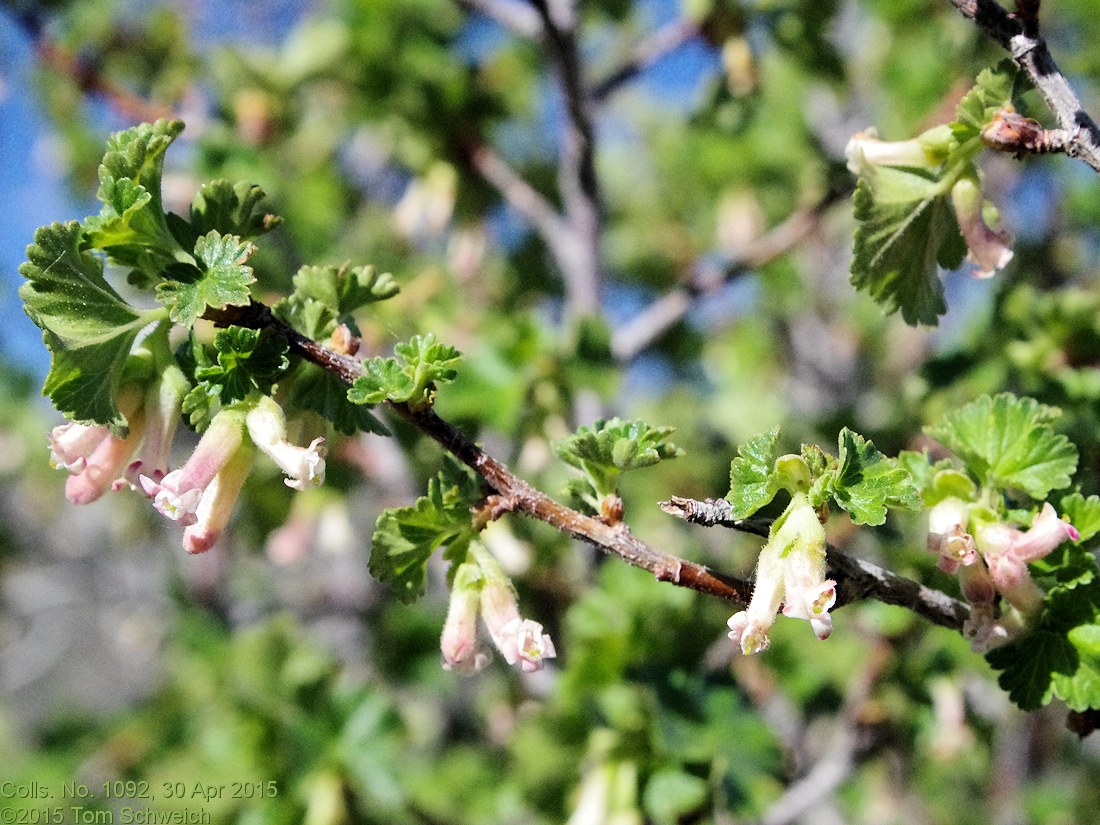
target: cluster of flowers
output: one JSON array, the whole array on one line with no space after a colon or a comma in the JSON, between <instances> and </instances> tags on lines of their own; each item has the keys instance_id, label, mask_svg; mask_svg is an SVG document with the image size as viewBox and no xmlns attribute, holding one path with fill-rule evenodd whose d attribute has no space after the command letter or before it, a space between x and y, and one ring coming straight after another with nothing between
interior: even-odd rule
<instances>
[{"instance_id":1,"label":"cluster of flowers","mask_svg":"<svg viewBox=\"0 0 1100 825\"><path fill-rule=\"evenodd\" d=\"M477 672L491 661L492 653L478 638L477 624L479 612L495 648L509 665L519 665L525 673L541 670L545 659L557 657L554 644L538 622L520 617L515 590L499 563L487 550L475 542L467 559L455 571L448 611L441 638L444 669L467 673Z\"/></svg>"},{"instance_id":2,"label":"cluster of flowers","mask_svg":"<svg viewBox=\"0 0 1100 825\"><path fill-rule=\"evenodd\" d=\"M771 644L767 633L781 608L783 615L808 621L818 639L825 640L832 632L832 618L829 612L836 600L836 581L825 578L826 560L826 537L823 525L805 493L796 491L788 508L774 526L772 532L759 557L753 594L747 609L734 614L728 621L729 637L746 655L762 652Z\"/></svg>"},{"instance_id":3,"label":"cluster of flowers","mask_svg":"<svg viewBox=\"0 0 1100 825\"><path fill-rule=\"evenodd\" d=\"M939 556L938 567L946 572L958 574L963 595L971 604L971 617L963 627L974 651L983 653L1018 636L1041 609L1043 593L1031 576L1026 565L1046 556L1068 539L1076 542L1079 532L1059 516L1051 504L1045 503L1026 531L1002 522L987 522L972 518L973 505L959 498L949 497L936 504L929 513L928 549ZM1011 608L997 617L995 603L998 593Z\"/></svg>"},{"instance_id":4,"label":"cluster of flowers","mask_svg":"<svg viewBox=\"0 0 1100 825\"><path fill-rule=\"evenodd\" d=\"M54 427L49 436L52 465L69 471L65 495L73 504L88 504L110 490L132 489L147 494L160 514L184 527L183 546L189 553L201 553L211 548L223 532L249 472L257 449L272 458L287 476L286 485L301 490L322 484L325 476L325 439L317 438L304 448L288 441L286 417L280 405L268 396L260 395L219 411L212 419L190 458L176 470L169 469L170 448L180 419L180 403L187 386L183 376L168 369L144 395L131 386L121 393L120 406L129 421L129 434L123 438L111 433L106 427L70 422Z\"/></svg>"}]
</instances>

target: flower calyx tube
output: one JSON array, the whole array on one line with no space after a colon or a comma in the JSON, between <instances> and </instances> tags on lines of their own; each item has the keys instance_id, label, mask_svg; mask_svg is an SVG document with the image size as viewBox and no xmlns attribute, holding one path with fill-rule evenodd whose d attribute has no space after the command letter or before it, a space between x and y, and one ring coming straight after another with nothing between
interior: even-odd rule
<instances>
[{"instance_id":1,"label":"flower calyx tube","mask_svg":"<svg viewBox=\"0 0 1100 825\"><path fill-rule=\"evenodd\" d=\"M755 588L747 609L736 614L728 620L729 636L746 655L761 652L771 644L767 633L781 609L784 615L809 621L818 639L825 639L831 634L832 623L829 611L836 602L836 581L825 578L826 562L826 538L824 528L806 492L795 492L786 510L773 524L769 538L761 552L757 566Z\"/></svg>"},{"instance_id":2,"label":"flower calyx tube","mask_svg":"<svg viewBox=\"0 0 1100 825\"><path fill-rule=\"evenodd\" d=\"M441 640L444 668L461 672L476 672L487 664L491 656L477 638L475 623L478 610L494 646L509 665L518 665L525 673L543 669L544 660L556 657L555 645L541 624L520 615L514 587L499 563L486 548L475 541L471 544L467 560L456 569L448 612Z\"/></svg>"}]
</instances>

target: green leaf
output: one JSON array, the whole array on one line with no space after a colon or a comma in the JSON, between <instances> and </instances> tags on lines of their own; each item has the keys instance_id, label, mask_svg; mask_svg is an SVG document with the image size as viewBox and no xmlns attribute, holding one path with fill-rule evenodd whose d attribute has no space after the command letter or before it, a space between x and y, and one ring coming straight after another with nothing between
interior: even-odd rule
<instances>
[{"instance_id":1,"label":"green leaf","mask_svg":"<svg viewBox=\"0 0 1100 825\"><path fill-rule=\"evenodd\" d=\"M338 323L352 324L352 314L368 304L390 298L398 292L398 287L390 273L378 273L373 266L352 267L304 266L293 277L294 290L289 297L274 308L276 315L302 333L316 340L327 338Z\"/></svg>"},{"instance_id":2,"label":"green leaf","mask_svg":"<svg viewBox=\"0 0 1100 825\"><path fill-rule=\"evenodd\" d=\"M999 488L1021 490L1037 500L1045 499L1051 490L1067 487L1077 466L1078 454L1075 446L1063 435L1054 433L1049 424L1061 414L1059 409L1046 406L1031 398L1019 398L1009 393L1001 393L994 397L984 396L948 414L940 424L924 428L928 435L944 444L966 463L967 467L982 483Z\"/></svg>"},{"instance_id":3,"label":"green leaf","mask_svg":"<svg viewBox=\"0 0 1100 825\"><path fill-rule=\"evenodd\" d=\"M1041 629L991 651L986 657L991 666L1002 671L997 683L1008 693L1010 699L1022 709L1028 711L1036 710L1049 702L1054 694L1055 678L1059 675L1072 677L1078 670L1080 663L1079 656L1063 632Z\"/></svg>"},{"instance_id":4,"label":"green leaf","mask_svg":"<svg viewBox=\"0 0 1100 825\"><path fill-rule=\"evenodd\" d=\"M173 261L182 250L168 227L161 201L161 179L164 153L183 129L183 122L176 120L159 120L153 124L142 124L111 135L107 142L107 149L99 169L100 186L96 196L104 203L99 215L85 220L85 239L90 246L106 251L113 261L140 269L148 275L155 276L161 268Z\"/></svg>"},{"instance_id":5,"label":"green leaf","mask_svg":"<svg viewBox=\"0 0 1100 825\"><path fill-rule=\"evenodd\" d=\"M850 513L854 522L858 524L879 525L885 522L887 509L891 507L918 508L921 503L920 495L909 473L896 460L887 458L875 448L872 442L845 427L839 434L839 462L831 484L833 499L844 509Z\"/></svg>"},{"instance_id":6,"label":"green leaf","mask_svg":"<svg viewBox=\"0 0 1100 825\"><path fill-rule=\"evenodd\" d=\"M1086 499L1081 493L1075 492L1062 498L1058 509L1080 533L1078 543L1085 543L1100 531L1100 497L1092 495Z\"/></svg>"},{"instance_id":7,"label":"green leaf","mask_svg":"<svg viewBox=\"0 0 1100 825\"><path fill-rule=\"evenodd\" d=\"M202 185L193 199L190 209L190 222L196 238L214 230L222 235L233 235L245 239L255 238L275 228L283 220L276 215L267 213L258 208L266 195L261 187L245 182L233 184L223 178Z\"/></svg>"},{"instance_id":8,"label":"green leaf","mask_svg":"<svg viewBox=\"0 0 1100 825\"><path fill-rule=\"evenodd\" d=\"M377 357L363 363L365 373L348 391L348 399L355 404L375 405L387 401L395 403L407 403L414 409L428 406L433 402L436 383L452 381L457 373L454 367L462 357L455 348L436 342L435 335L430 333L424 336L416 335L406 343L395 346L395 358L386 359Z\"/></svg>"},{"instance_id":9,"label":"green leaf","mask_svg":"<svg viewBox=\"0 0 1100 825\"><path fill-rule=\"evenodd\" d=\"M771 501L778 489L773 477L774 466L778 455L779 426L768 432L756 435L738 448L738 457L732 461L730 474L731 482L730 490L726 497L732 504L732 517L737 518L747 518Z\"/></svg>"},{"instance_id":10,"label":"green leaf","mask_svg":"<svg viewBox=\"0 0 1100 825\"><path fill-rule=\"evenodd\" d=\"M470 509L481 498L481 488L477 477L455 461L448 461L436 478L430 481L427 495L419 498L413 506L385 510L378 517L372 539L369 569L371 574L391 587L402 602L411 604L425 591L427 561L438 547L446 545L449 549L448 555L461 554L475 535Z\"/></svg>"},{"instance_id":11,"label":"green leaf","mask_svg":"<svg viewBox=\"0 0 1100 825\"><path fill-rule=\"evenodd\" d=\"M1019 72L1015 62L1007 58L992 68L988 68L979 73L975 84L960 101L956 109L956 119L951 125L954 135L960 144L978 137L982 127L990 121L997 110L1011 104L1016 94L1016 88Z\"/></svg>"},{"instance_id":12,"label":"green leaf","mask_svg":"<svg viewBox=\"0 0 1100 825\"><path fill-rule=\"evenodd\" d=\"M27 260L18 270L27 280L19 290L27 314L43 331L43 339L52 356L51 367L44 384L43 393L49 396L59 411L72 420L97 423L108 426L117 434L126 434L127 422L117 403L118 392L125 362L138 333L150 322L163 315L162 311L139 312L125 302L104 279L102 263L94 256L80 251L81 228L75 221L66 224L56 223L36 230L33 244L27 248Z\"/></svg>"},{"instance_id":13,"label":"green leaf","mask_svg":"<svg viewBox=\"0 0 1100 825\"><path fill-rule=\"evenodd\" d=\"M213 387L222 405L241 400L254 390L267 394L289 367L288 345L284 337L268 331L231 326L217 331L214 340L216 362L196 367L195 378L199 383L208 385L207 393L213 395Z\"/></svg>"},{"instance_id":14,"label":"green leaf","mask_svg":"<svg viewBox=\"0 0 1100 825\"><path fill-rule=\"evenodd\" d=\"M899 310L907 324L934 324L947 309L936 263L952 269L961 263L965 250L949 200L949 189L934 171L873 166L862 173L854 195L854 215L858 223L854 243L854 255L851 267L851 282L857 289L867 292L889 313Z\"/></svg>"},{"instance_id":15,"label":"green leaf","mask_svg":"<svg viewBox=\"0 0 1100 825\"><path fill-rule=\"evenodd\" d=\"M235 236L222 236L214 229L196 241L194 251L200 267L178 266L167 271L173 278L157 285L157 300L168 306L173 322L190 327L207 308L222 309L227 305L244 306L251 300L249 285L255 281L251 268L244 263L256 249L252 244Z\"/></svg>"},{"instance_id":16,"label":"green leaf","mask_svg":"<svg viewBox=\"0 0 1100 825\"><path fill-rule=\"evenodd\" d=\"M296 408L314 411L331 423L337 431L347 435L352 435L359 431L384 435L388 434L386 427L372 415L365 406L351 403L348 399L348 387L329 372L313 364L302 362L296 368L287 404Z\"/></svg>"}]
</instances>

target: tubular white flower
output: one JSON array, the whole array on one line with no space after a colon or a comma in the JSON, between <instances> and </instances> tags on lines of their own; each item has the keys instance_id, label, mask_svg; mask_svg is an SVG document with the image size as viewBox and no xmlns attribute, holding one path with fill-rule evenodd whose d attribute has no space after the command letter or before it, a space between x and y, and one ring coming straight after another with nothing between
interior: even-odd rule
<instances>
[{"instance_id":1,"label":"tubular white flower","mask_svg":"<svg viewBox=\"0 0 1100 825\"><path fill-rule=\"evenodd\" d=\"M285 482L289 487L300 490L323 484L326 470L324 438L315 438L308 447L300 447L290 443L287 439L285 415L280 405L268 396L261 396L260 401L246 414L246 423L250 437L255 445L276 463L287 477Z\"/></svg>"},{"instance_id":2,"label":"tubular white flower","mask_svg":"<svg viewBox=\"0 0 1100 825\"><path fill-rule=\"evenodd\" d=\"M556 657L556 651L550 636L544 633L542 625L529 619L523 619L519 613L514 590L506 578L489 571L481 590L481 608L483 620L495 646L507 663L511 665L519 664L526 673L541 670L545 659Z\"/></svg>"},{"instance_id":3,"label":"tubular white flower","mask_svg":"<svg viewBox=\"0 0 1100 825\"><path fill-rule=\"evenodd\" d=\"M175 433L181 418L181 404L189 386L181 370L173 364L163 371L146 395L146 422L144 442L136 460L127 467L126 478L134 488L140 487L140 477L144 475L158 482L169 472L169 455Z\"/></svg>"},{"instance_id":4,"label":"tubular white flower","mask_svg":"<svg viewBox=\"0 0 1100 825\"><path fill-rule=\"evenodd\" d=\"M443 669L465 673L478 672L492 660L492 653L480 643L477 632L477 622L480 600L481 573L478 565L468 562L461 565L456 572L440 644L443 657Z\"/></svg>"},{"instance_id":5,"label":"tubular white flower","mask_svg":"<svg viewBox=\"0 0 1100 825\"><path fill-rule=\"evenodd\" d=\"M809 621L817 637L823 639L829 637L832 627L829 611L836 601L836 582L825 578L825 557L826 539L824 529L805 493L794 493L787 509L777 522L759 557L753 594L747 609L736 614L728 620L729 636L746 655L764 651L770 643L767 633L781 607L784 615Z\"/></svg>"},{"instance_id":6,"label":"tubular white flower","mask_svg":"<svg viewBox=\"0 0 1100 825\"><path fill-rule=\"evenodd\" d=\"M915 138L902 141L882 141L873 129L855 134L848 142L845 151L849 171L857 175L864 174L869 166L882 166L928 168L939 166L946 158L955 141L949 126L943 125L929 130Z\"/></svg>"}]
</instances>

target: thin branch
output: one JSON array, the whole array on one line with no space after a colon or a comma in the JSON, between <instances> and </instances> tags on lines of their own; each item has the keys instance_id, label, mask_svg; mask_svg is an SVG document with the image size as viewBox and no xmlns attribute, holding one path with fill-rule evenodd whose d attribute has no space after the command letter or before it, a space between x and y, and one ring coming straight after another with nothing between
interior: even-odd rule
<instances>
[{"instance_id":1,"label":"thin branch","mask_svg":"<svg viewBox=\"0 0 1100 825\"><path fill-rule=\"evenodd\" d=\"M1070 136L1064 147L1065 154L1078 158L1100 173L1100 129L1083 107L1079 98L1064 75L1060 71L1043 38L1038 35L1038 3L1033 0L1020 4L1020 14L1013 15L993 0L950 0L951 4L1009 52L1014 60L1027 74L1062 129Z\"/></svg>"},{"instance_id":2,"label":"thin branch","mask_svg":"<svg viewBox=\"0 0 1100 825\"><path fill-rule=\"evenodd\" d=\"M815 230L827 209L847 195L847 190L831 189L814 204L796 210L782 222L755 240L736 257L720 268L698 269L688 281L660 297L612 334L611 352L619 361L628 361L651 345L683 318L698 301L753 270L766 264L785 254Z\"/></svg>"},{"instance_id":3,"label":"thin branch","mask_svg":"<svg viewBox=\"0 0 1100 825\"><path fill-rule=\"evenodd\" d=\"M166 105L148 100L117 84L98 71L90 61L78 59L72 52L40 35L32 35L36 54L41 62L69 79L83 92L103 98L112 108L127 120L152 122L158 119L172 116L172 109Z\"/></svg>"},{"instance_id":4,"label":"thin branch","mask_svg":"<svg viewBox=\"0 0 1100 825\"><path fill-rule=\"evenodd\" d=\"M561 266L568 261L568 254L565 250L569 243L569 226L556 209L499 155L485 143L472 141L467 144L467 155L473 167L485 181L492 185L509 205L525 218L532 228L545 242L550 253Z\"/></svg>"},{"instance_id":5,"label":"thin branch","mask_svg":"<svg viewBox=\"0 0 1100 825\"><path fill-rule=\"evenodd\" d=\"M960 631L969 614L969 605L941 592L900 576L871 563L851 556L830 545L827 549L827 562L831 575L837 582L837 604L845 604L869 598L885 603L904 607L939 625ZM677 497L661 503L662 509L689 522L709 526L721 526L767 537L770 525L767 520L753 519L736 519L732 517L732 505L724 499L701 501Z\"/></svg>"},{"instance_id":6,"label":"thin branch","mask_svg":"<svg viewBox=\"0 0 1100 825\"><path fill-rule=\"evenodd\" d=\"M689 18L685 18L668 23L651 34L636 45L629 59L595 86L591 93L591 99L599 104L621 87L663 57L673 52L701 34L700 22Z\"/></svg>"},{"instance_id":7,"label":"thin branch","mask_svg":"<svg viewBox=\"0 0 1100 825\"><path fill-rule=\"evenodd\" d=\"M873 689L881 680L892 659L892 650L880 641L875 647L869 660L850 685L841 711L833 721L832 735L812 768L799 779L788 786L782 795L766 809L760 819L761 825L785 825L798 819L809 811L820 805L851 775L865 749L862 718Z\"/></svg>"},{"instance_id":8,"label":"thin branch","mask_svg":"<svg viewBox=\"0 0 1100 825\"><path fill-rule=\"evenodd\" d=\"M703 565L678 558L652 548L633 535L623 523L611 525L562 505L534 488L480 448L431 409L415 410L404 404L387 402L389 409L438 443L481 476L507 504L507 508L540 520L573 537L584 541L635 566L649 571L658 579L741 604L747 603L752 586L746 580L714 572ZM304 336L274 317L265 305L254 303L245 307L231 307L218 311L209 311L203 316L221 326L232 324L257 329L268 328L287 339L293 352L328 371L349 386L365 373L359 360L339 354Z\"/></svg>"},{"instance_id":9,"label":"thin branch","mask_svg":"<svg viewBox=\"0 0 1100 825\"><path fill-rule=\"evenodd\" d=\"M538 15L530 5L504 0L455 0L456 4L467 12L483 14L514 35L525 38L539 38L542 34L542 24Z\"/></svg>"},{"instance_id":10,"label":"thin branch","mask_svg":"<svg viewBox=\"0 0 1100 825\"><path fill-rule=\"evenodd\" d=\"M543 24L543 45L556 73L564 105L563 136L559 159L558 180L566 220L570 228L569 244L562 249L566 261L562 274L565 282L567 315L575 317L591 314L599 308L600 286L602 279L602 256L601 252L602 214L600 189L595 170L594 132L590 110L591 101L584 83L576 34L577 11L572 0L531 0Z\"/></svg>"}]
</instances>

